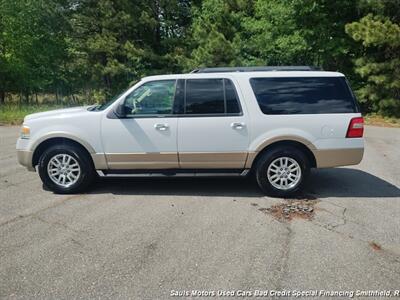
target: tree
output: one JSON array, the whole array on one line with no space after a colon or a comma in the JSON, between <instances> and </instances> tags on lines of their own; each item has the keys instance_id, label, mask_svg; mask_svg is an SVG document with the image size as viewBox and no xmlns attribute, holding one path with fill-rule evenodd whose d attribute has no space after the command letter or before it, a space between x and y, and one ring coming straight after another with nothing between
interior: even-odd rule
<instances>
[{"instance_id":1,"label":"tree","mask_svg":"<svg viewBox=\"0 0 400 300\"><path fill-rule=\"evenodd\" d=\"M146 75L169 71L175 71L180 69L174 53L179 44L179 39L184 38L186 25L189 21L190 13L189 1L172 1L162 0L144 1L116 0L80 0L75 3L70 21L73 31L70 40L70 51L74 57L71 64L72 74L81 74L75 81L75 87L82 88L97 89L100 100L125 88L130 83Z\"/></svg>"},{"instance_id":2,"label":"tree","mask_svg":"<svg viewBox=\"0 0 400 300\"><path fill-rule=\"evenodd\" d=\"M378 13L382 13L386 12L389 15L375 14L369 14L361 19L346 26L346 32L356 41L361 41L364 48L362 56L358 57L355 61L356 72L365 80L357 92L360 101L366 106L368 110L391 116L400 117L400 76L398 72L400 65L400 30L399 17L400 5L397 1L397 7L393 8L394 1L380 3L381 6ZM391 7L388 11L386 4Z\"/></svg>"},{"instance_id":3,"label":"tree","mask_svg":"<svg viewBox=\"0 0 400 300\"><path fill-rule=\"evenodd\" d=\"M203 67L239 65L243 64L242 58L239 47L236 46L239 42L239 34L242 29L242 22L244 17L250 13L252 9L252 5L251 1L239 0L223 1L225 0L205 0L197 5L193 5L193 19L190 31L190 41L189 46L191 49L189 57L185 62L185 69L188 70L199 67Z\"/></svg>"},{"instance_id":4,"label":"tree","mask_svg":"<svg viewBox=\"0 0 400 300\"><path fill-rule=\"evenodd\" d=\"M0 8L0 14L2 17L0 21L1 34L0 41L0 88L2 96L6 92L15 92L23 94L27 101L30 93L40 91L46 89L54 83L54 79L60 76L60 64L65 60L66 54L66 49L64 41L64 24L62 16L62 6L60 2L55 0L46 1L44 0L23 0L19 1L1 1Z\"/></svg>"},{"instance_id":5,"label":"tree","mask_svg":"<svg viewBox=\"0 0 400 300\"><path fill-rule=\"evenodd\" d=\"M345 24L358 18L357 1L340 0L336 1L322 0L318 1L298 0L289 0L285 1L275 0L256 0L254 7L254 14L244 18L244 29L240 34L242 55L253 64L282 65L312 65L319 66L326 70L338 70L351 74L350 63L351 55L358 52L357 44L347 35L344 30Z\"/></svg>"},{"instance_id":6,"label":"tree","mask_svg":"<svg viewBox=\"0 0 400 300\"><path fill-rule=\"evenodd\" d=\"M4 103L6 94L18 94L28 100L30 94L37 92L68 95L84 95L85 102L103 101L144 76L163 73L176 73L206 66L293 65L315 65L327 70L341 71L349 78L365 108L387 114L398 115L399 89L398 67L400 8L400 2L391 0L317 0L158 0L0 0L0 103Z\"/></svg>"}]
</instances>

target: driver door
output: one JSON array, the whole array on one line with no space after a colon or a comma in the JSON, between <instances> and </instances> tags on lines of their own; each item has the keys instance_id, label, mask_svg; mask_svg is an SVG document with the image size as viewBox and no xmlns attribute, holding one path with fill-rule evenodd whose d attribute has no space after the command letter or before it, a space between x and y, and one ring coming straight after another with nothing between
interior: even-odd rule
<instances>
[{"instance_id":1,"label":"driver door","mask_svg":"<svg viewBox=\"0 0 400 300\"><path fill-rule=\"evenodd\" d=\"M125 118L118 118L109 114L105 116L102 122L102 141L107 162L109 169L171 169L179 167L177 149L177 118L173 114L173 106L176 83L176 80L159 80L144 83L133 91L125 98L124 102L126 114Z\"/></svg>"}]
</instances>

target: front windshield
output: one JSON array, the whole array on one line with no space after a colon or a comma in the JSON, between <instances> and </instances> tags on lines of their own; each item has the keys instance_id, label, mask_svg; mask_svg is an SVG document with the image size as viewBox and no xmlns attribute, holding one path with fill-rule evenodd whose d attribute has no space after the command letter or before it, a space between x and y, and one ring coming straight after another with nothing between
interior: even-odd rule
<instances>
[{"instance_id":1,"label":"front windshield","mask_svg":"<svg viewBox=\"0 0 400 300\"><path fill-rule=\"evenodd\" d=\"M127 91L125 90L121 93L120 93L113 97L109 100L102 104L96 105L89 108L90 111L101 111L107 108L112 104L118 99ZM135 82L134 84L136 84Z\"/></svg>"},{"instance_id":2,"label":"front windshield","mask_svg":"<svg viewBox=\"0 0 400 300\"><path fill-rule=\"evenodd\" d=\"M119 98L125 91L121 93L119 93L119 94L115 96L111 99L102 104L97 106L95 110L100 111L101 111L107 108Z\"/></svg>"}]
</instances>

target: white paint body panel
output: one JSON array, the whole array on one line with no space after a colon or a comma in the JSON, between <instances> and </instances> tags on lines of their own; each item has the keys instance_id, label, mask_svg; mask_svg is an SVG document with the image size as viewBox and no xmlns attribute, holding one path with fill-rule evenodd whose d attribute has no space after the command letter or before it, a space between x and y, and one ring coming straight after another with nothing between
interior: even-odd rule
<instances>
[{"instance_id":1,"label":"white paint body panel","mask_svg":"<svg viewBox=\"0 0 400 300\"><path fill-rule=\"evenodd\" d=\"M147 153L172 152L177 153L177 146L176 142L177 136L177 118L145 118L113 119L109 119L105 116L102 123L103 148L105 153L113 154L116 153ZM155 128L155 124L165 124L168 128L162 131Z\"/></svg>"},{"instance_id":2,"label":"white paint body panel","mask_svg":"<svg viewBox=\"0 0 400 300\"><path fill-rule=\"evenodd\" d=\"M212 153L219 152L223 153L230 152L247 152L249 141L249 131L247 123L247 118L243 116L232 116L230 117L183 117L178 119L178 152L192 152L194 153L199 152ZM232 127L233 123L239 123L243 124L243 129L236 129Z\"/></svg>"},{"instance_id":3,"label":"white paint body panel","mask_svg":"<svg viewBox=\"0 0 400 300\"><path fill-rule=\"evenodd\" d=\"M103 152L102 139L100 127L101 120L103 116L103 112L91 112L87 110L87 107L79 107L77 108L65 109L29 115L25 118L24 124L30 126L30 139L26 140L20 138L17 142L17 149L33 151L38 144L38 142L43 140L47 137L54 137L58 136L63 137L68 136L73 139L77 140L84 141L90 146L89 152L94 152L99 153Z\"/></svg>"}]
</instances>

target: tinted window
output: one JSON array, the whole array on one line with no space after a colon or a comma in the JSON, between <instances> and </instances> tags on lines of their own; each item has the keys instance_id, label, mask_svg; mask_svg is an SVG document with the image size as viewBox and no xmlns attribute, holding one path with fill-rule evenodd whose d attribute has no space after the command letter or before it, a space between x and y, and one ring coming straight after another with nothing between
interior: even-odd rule
<instances>
[{"instance_id":1,"label":"tinted window","mask_svg":"<svg viewBox=\"0 0 400 300\"><path fill-rule=\"evenodd\" d=\"M136 89L130 94L125 98L125 105L128 110L128 115L146 115L171 114L174 96L175 88L175 80L164 80L162 81L154 81L146 83L142 85Z\"/></svg>"},{"instance_id":2,"label":"tinted window","mask_svg":"<svg viewBox=\"0 0 400 300\"><path fill-rule=\"evenodd\" d=\"M225 111L223 81L222 79L196 79L192 80L186 80L186 99L185 114L223 114Z\"/></svg>"},{"instance_id":3,"label":"tinted window","mask_svg":"<svg viewBox=\"0 0 400 300\"><path fill-rule=\"evenodd\" d=\"M235 88L232 82L228 79L190 79L186 81L186 97L185 114L238 114L241 112L239 102ZM179 99L176 98L177 103Z\"/></svg>"},{"instance_id":4,"label":"tinted window","mask_svg":"<svg viewBox=\"0 0 400 300\"><path fill-rule=\"evenodd\" d=\"M236 92L235 88L231 80L225 79L224 78L225 84L225 92L226 102L227 114L236 114L240 113L239 101Z\"/></svg>"},{"instance_id":5,"label":"tinted window","mask_svg":"<svg viewBox=\"0 0 400 300\"><path fill-rule=\"evenodd\" d=\"M265 114L301 114L336 113L351 113L357 111L354 99L344 77L311 77L297 78L293 77L291 78L252 78L250 82L261 110Z\"/></svg>"}]
</instances>

